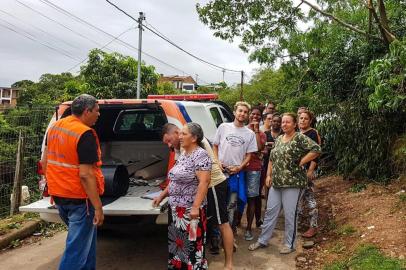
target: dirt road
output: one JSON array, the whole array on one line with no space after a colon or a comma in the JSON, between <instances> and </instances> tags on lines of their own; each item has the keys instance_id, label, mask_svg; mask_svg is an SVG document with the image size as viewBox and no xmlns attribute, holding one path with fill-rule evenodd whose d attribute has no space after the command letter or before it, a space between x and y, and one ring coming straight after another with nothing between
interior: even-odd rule
<instances>
[{"instance_id":1,"label":"dirt road","mask_svg":"<svg viewBox=\"0 0 406 270\"><path fill-rule=\"evenodd\" d=\"M118 229L103 231L98 237L97 264L97 270L140 269L166 269L167 249L167 230L166 226L158 225L147 225L143 225L122 227ZM53 238L45 239L37 243L6 251L0 253L1 269L8 270L44 270L57 269L60 258L64 248L64 243L66 236L66 232L56 234ZM245 269L266 270L291 270L295 269L295 253L283 256L279 255L277 251L280 244L284 232L277 230L268 248L252 252L247 249L249 242L242 239L243 232L240 230L238 241L239 247L235 255L235 269L241 270ZM217 270L222 269L223 254L215 256L208 255L210 269ZM259 233L259 229L255 229L255 235Z\"/></svg>"}]
</instances>

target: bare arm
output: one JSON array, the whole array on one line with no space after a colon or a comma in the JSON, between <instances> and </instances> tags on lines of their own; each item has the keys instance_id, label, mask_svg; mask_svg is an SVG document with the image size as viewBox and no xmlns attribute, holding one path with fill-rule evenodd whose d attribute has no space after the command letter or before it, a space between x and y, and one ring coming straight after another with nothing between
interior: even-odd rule
<instances>
[{"instance_id":1,"label":"bare arm","mask_svg":"<svg viewBox=\"0 0 406 270\"><path fill-rule=\"evenodd\" d=\"M320 154L321 153L314 152L310 152L306 154L300 161L299 166L303 166L309 162L312 161L317 158Z\"/></svg>"},{"instance_id":2,"label":"bare arm","mask_svg":"<svg viewBox=\"0 0 406 270\"><path fill-rule=\"evenodd\" d=\"M246 153L245 157L241 164L239 166L235 166L231 168L230 167L230 172L233 174L235 174L239 172L245 168L248 164L251 158L252 153Z\"/></svg>"},{"instance_id":3,"label":"bare arm","mask_svg":"<svg viewBox=\"0 0 406 270\"><path fill-rule=\"evenodd\" d=\"M199 215L199 209L207 194L208 188L210 182L210 178L211 172L209 171L196 171L196 175L198 179L199 182L195 199L193 203L192 208L190 214L190 218L193 219L197 218Z\"/></svg>"},{"instance_id":4,"label":"bare arm","mask_svg":"<svg viewBox=\"0 0 406 270\"><path fill-rule=\"evenodd\" d=\"M46 175L47 161L47 152L48 150L46 146L45 146L42 157L41 156L40 164L41 164L44 175Z\"/></svg>"},{"instance_id":5,"label":"bare arm","mask_svg":"<svg viewBox=\"0 0 406 270\"><path fill-rule=\"evenodd\" d=\"M104 219L101 200L100 199L97 187L97 182L96 178L94 174L93 164L79 164L79 176L81 180L81 183L85 191L95 210L95 215L93 223L96 225L102 225Z\"/></svg>"},{"instance_id":6,"label":"bare arm","mask_svg":"<svg viewBox=\"0 0 406 270\"><path fill-rule=\"evenodd\" d=\"M169 194L169 184L160 194L157 198L154 199L152 204L154 208L155 207L158 207L162 200L168 196Z\"/></svg>"},{"instance_id":7,"label":"bare arm","mask_svg":"<svg viewBox=\"0 0 406 270\"><path fill-rule=\"evenodd\" d=\"M268 188L272 185L272 161L269 161L267 171L266 179L265 183Z\"/></svg>"},{"instance_id":8,"label":"bare arm","mask_svg":"<svg viewBox=\"0 0 406 270\"><path fill-rule=\"evenodd\" d=\"M261 134L260 132L256 132L255 134L257 145L258 151L262 151L264 148L265 144L263 142L262 144L261 138Z\"/></svg>"},{"instance_id":9,"label":"bare arm","mask_svg":"<svg viewBox=\"0 0 406 270\"><path fill-rule=\"evenodd\" d=\"M224 169L223 166L223 165L220 161L218 157L218 145L216 145L214 144L212 148L213 148L213 153L215 158L218 162L219 165L222 171Z\"/></svg>"},{"instance_id":10,"label":"bare arm","mask_svg":"<svg viewBox=\"0 0 406 270\"><path fill-rule=\"evenodd\" d=\"M308 179L310 180L314 180L315 177L314 172L317 165L318 164L314 161L311 161L310 164L309 168L306 174L307 174Z\"/></svg>"}]
</instances>

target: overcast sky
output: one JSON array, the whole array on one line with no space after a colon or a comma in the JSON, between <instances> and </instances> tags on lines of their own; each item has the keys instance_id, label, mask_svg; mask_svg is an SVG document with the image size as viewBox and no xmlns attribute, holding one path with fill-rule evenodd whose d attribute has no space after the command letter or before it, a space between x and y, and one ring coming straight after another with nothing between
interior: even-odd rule
<instances>
[{"instance_id":1,"label":"overcast sky","mask_svg":"<svg viewBox=\"0 0 406 270\"><path fill-rule=\"evenodd\" d=\"M103 46L113 39L109 36L83 24L47 5L44 0L1 0L0 9L0 86L8 86L17 81L25 79L37 81L43 73L59 73L67 71L87 57L89 49ZM213 32L205 25L199 21L195 7L196 1L188 0L111 0L130 14L137 18L140 11L146 12L146 23L152 25L167 37L182 47L208 61L230 69L243 70L251 76L258 65L248 63L248 55L242 52L238 47L238 43L229 43L213 36ZM175 69L159 62L143 54L143 59L147 64L154 65L159 73L167 75L183 75L181 70L195 78L198 73L198 84L217 82L222 81L222 72L198 61L175 48L147 30L143 32L143 51L177 68ZM137 24L103 0L47 0L50 2L115 36L116 36ZM106 47L112 51L116 51L137 58L137 52L115 42ZM138 48L138 29L132 29L120 38ZM225 72L225 81L229 84L240 82L240 73ZM39 14L39 12L52 19L52 21ZM78 72L79 66L71 71ZM206 0L199 0L200 4Z\"/></svg>"}]
</instances>

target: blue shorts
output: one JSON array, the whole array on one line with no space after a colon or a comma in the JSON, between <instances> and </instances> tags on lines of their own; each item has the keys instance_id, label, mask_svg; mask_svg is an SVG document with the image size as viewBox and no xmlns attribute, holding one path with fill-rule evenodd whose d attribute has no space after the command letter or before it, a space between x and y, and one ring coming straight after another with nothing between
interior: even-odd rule
<instances>
[{"instance_id":1,"label":"blue shorts","mask_svg":"<svg viewBox=\"0 0 406 270\"><path fill-rule=\"evenodd\" d=\"M247 197L250 198L259 196L260 188L260 181L261 171L246 171L246 181L247 193Z\"/></svg>"}]
</instances>

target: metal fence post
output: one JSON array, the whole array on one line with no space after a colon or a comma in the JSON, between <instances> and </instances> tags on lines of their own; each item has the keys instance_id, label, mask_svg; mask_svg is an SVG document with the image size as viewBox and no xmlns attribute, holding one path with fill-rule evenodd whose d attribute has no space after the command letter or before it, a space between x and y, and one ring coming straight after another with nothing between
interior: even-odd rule
<instances>
[{"instance_id":1,"label":"metal fence post","mask_svg":"<svg viewBox=\"0 0 406 270\"><path fill-rule=\"evenodd\" d=\"M17 151L16 160L15 176L14 179L12 195L11 200L10 215L13 215L19 212L19 208L21 200L21 187L23 174L24 154L24 139L22 131L20 129L19 135Z\"/></svg>"}]
</instances>

